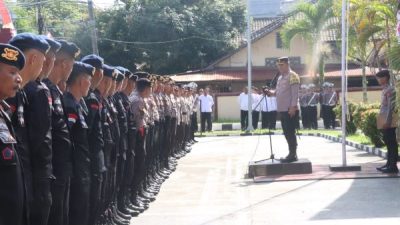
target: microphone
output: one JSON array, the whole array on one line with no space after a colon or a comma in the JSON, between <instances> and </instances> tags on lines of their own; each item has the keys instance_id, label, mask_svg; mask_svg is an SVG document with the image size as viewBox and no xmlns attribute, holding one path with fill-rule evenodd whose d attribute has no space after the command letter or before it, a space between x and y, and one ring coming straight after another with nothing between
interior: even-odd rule
<instances>
[{"instance_id":1,"label":"microphone","mask_svg":"<svg viewBox=\"0 0 400 225\"><path fill-rule=\"evenodd\" d=\"M267 82L267 86L272 89L272 88L276 88L277 82L277 80L280 74L279 70L275 75L273 79L269 82L269 85Z\"/></svg>"}]
</instances>

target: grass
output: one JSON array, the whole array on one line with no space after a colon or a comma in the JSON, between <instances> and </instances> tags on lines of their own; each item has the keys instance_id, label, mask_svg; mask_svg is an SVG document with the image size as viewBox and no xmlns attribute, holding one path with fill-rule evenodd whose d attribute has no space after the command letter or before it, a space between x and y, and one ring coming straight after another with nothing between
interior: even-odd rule
<instances>
[{"instance_id":1,"label":"grass","mask_svg":"<svg viewBox=\"0 0 400 225\"><path fill-rule=\"evenodd\" d=\"M237 130L234 130L230 131L215 131L203 133L198 132L194 135L204 137L208 136L221 135L242 135L246 134L246 131ZM356 133L358 134L348 135L346 138L347 140L358 143L360 144L373 146L372 142L370 141L368 137L361 133ZM299 134L319 133L336 137L340 137L341 135L341 131L339 130L326 130L320 129L322 130L299 130ZM254 134L264 134L268 133L268 129L258 129L251 132ZM284 132L280 129L279 129L272 131L278 133Z\"/></svg>"}]
</instances>

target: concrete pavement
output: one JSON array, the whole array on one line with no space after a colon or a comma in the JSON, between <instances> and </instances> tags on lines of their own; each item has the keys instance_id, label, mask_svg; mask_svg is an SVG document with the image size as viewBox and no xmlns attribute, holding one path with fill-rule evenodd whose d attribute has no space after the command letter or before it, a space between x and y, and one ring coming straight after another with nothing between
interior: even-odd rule
<instances>
[{"instance_id":1,"label":"concrete pavement","mask_svg":"<svg viewBox=\"0 0 400 225\"><path fill-rule=\"evenodd\" d=\"M262 159L269 156L269 141L267 136L251 136L247 137L198 138L199 143L194 146L192 152L180 160L177 170L163 186L156 200L145 213L132 220L132 224L149 225L213 225L236 224L240 225L261 224L277 225L282 224L333 224L337 225L346 224L400 224L400 179L396 178L328 180L312 180L284 182L256 183L243 178L247 170L247 163L251 160ZM310 159L314 165L321 165L336 164L341 162L341 145L322 138L312 137L302 137L299 143L299 157ZM371 163L384 164L381 158L367 154L362 151L348 147L348 163ZM274 149L278 157L287 155L287 147L283 136L273 136Z\"/></svg>"}]
</instances>

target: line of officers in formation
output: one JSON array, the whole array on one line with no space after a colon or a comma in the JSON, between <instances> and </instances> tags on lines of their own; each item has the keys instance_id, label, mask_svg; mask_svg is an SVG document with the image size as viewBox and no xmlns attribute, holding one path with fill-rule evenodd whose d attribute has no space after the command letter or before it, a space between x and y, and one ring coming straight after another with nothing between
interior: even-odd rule
<instances>
[{"instance_id":1,"label":"line of officers in formation","mask_svg":"<svg viewBox=\"0 0 400 225\"><path fill-rule=\"evenodd\" d=\"M80 51L76 44L63 40L54 40L48 37L25 33L17 35L6 44L0 44L0 225L81 225L104 224L129 224L130 219L147 209L159 191L162 183L175 169L178 160L191 150L190 146L195 142L194 133L197 128L196 110L199 96L195 93L196 85L176 85L172 79L143 72L131 71L125 68L106 65L101 57L96 55L88 55L77 61Z\"/></svg>"},{"instance_id":2,"label":"line of officers in formation","mask_svg":"<svg viewBox=\"0 0 400 225\"><path fill-rule=\"evenodd\" d=\"M338 103L339 98L337 92L334 91L334 83L324 82L321 89L323 90L319 91L314 84L303 84L300 86L299 99L300 108L301 112L302 124L304 129L318 129L318 104L320 104L320 117L322 117L325 129L335 129L336 125L336 117L334 109Z\"/></svg>"}]
</instances>

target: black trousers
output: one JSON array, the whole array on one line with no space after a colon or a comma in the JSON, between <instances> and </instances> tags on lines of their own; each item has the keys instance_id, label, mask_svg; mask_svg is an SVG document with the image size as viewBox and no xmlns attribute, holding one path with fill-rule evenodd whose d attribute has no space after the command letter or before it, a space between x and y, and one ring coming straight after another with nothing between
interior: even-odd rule
<instances>
[{"instance_id":1,"label":"black trousers","mask_svg":"<svg viewBox=\"0 0 400 225\"><path fill-rule=\"evenodd\" d=\"M275 130L276 128L277 113L276 111L272 111L270 112L262 112L262 128L264 129L268 129Z\"/></svg>"},{"instance_id":2,"label":"black trousers","mask_svg":"<svg viewBox=\"0 0 400 225\"><path fill-rule=\"evenodd\" d=\"M75 177L71 179L70 198L70 209L69 220L70 224L79 225L87 225L89 217L89 211L90 203L89 205L90 197L90 177L85 178L81 177Z\"/></svg>"},{"instance_id":3,"label":"black trousers","mask_svg":"<svg viewBox=\"0 0 400 225\"><path fill-rule=\"evenodd\" d=\"M100 173L96 174L92 174L91 176L90 193L90 206L89 225L93 225L97 222L96 221L101 214L101 197L103 182L103 175Z\"/></svg>"},{"instance_id":4,"label":"black trousers","mask_svg":"<svg viewBox=\"0 0 400 225\"><path fill-rule=\"evenodd\" d=\"M69 211L69 198L70 182L70 178L68 177L57 177L57 179L51 184L52 202L49 218L48 225L69 225L69 221L68 217Z\"/></svg>"},{"instance_id":5,"label":"black trousers","mask_svg":"<svg viewBox=\"0 0 400 225\"><path fill-rule=\"evenodd\" d=\"M202 112L201 115L201 131L204 132L205 132L205 124L207 120L207 131L212 131L212 127L211 112Z\"/></svg>"},{"instance_id":6,"label":"black trousers","mask_svg":"<svg viewBox=\"0 0 400 225\"><path fill-rule=\"evenodd\" d=\"M309 128L314 129L318 129L317 110L317 106L310 106L306 107L306 108L308 116Z\"/></svg>"},{"instance_id":7,"label":"black trousers","mask_svg":"<svg viewBox=\"0 0 400 225\"><path fill-rule=\"evenodd\" d=\"M327 129L333 128L334 129L336 125L335 123L336 119L336 116L333 110L334 106L324 105L323 106L323 115L324 127Z\"/></svg>"},{"instance_id":8,"label":"black trousers","mask_svg":"<svg viewBox=\"0 0 400 225\"><path fill-rule=\"evenodd\" d=\"M138 131L137 133L136 138L136 144L134 162L134 170L135 172L132 181L133 185L132 186L133 195L131 200L134 201L139 190L140 186L144 180L146 176L146 131L143 137L141 135Z\"/></svg>"},{"instance_id":9,"label":"black trousers","mask_svg":"<svg viewBox=\"0 0 400 225\"><path fill-rule=\"evenodd\" d=\"M260 115L260 112L258 111L252 111L252 121L253 125L252 123L254 129L257 129L258 128L258 124Z\"/></svg>"},{"instance_id":10,"label":"black trousers","mask_svg":"<svg viewBox=\"0 0 400 225\"><path fill-rule=\"evenodd\" d=\"M33 200L31 205L30 214L30 218L31 224L40 225L47 225L49 219L50 209L50 208L52 204L51 185L52 179L48 178L36 178L38 179L33 179Z\"/></svg>"},{"instance_id":11,"label":"black trousers","mask_svg":"<svg viewBox=\"0 0 400 225\"><path fill-rule=\"evenodd\" d=\"M296 130L298 123L299 119L299 111L296 111L296 115L292 117L289 116L288 112L280 112L280 117L284 134L285 137L288 144L289 150L289 154L292 155L296 155L297 153L297 145Z\"/></svg>"},{"instance_id":12,"label":"black trousers","mask_svg":"<svg viewBox=\"0 0 400 225\"><path fill-rule=\"evenodd\" d=\"M302 105L301 110L301 117L303 129L309 129L310 127L309 116L309 112L307 107L303 107Z\"/></svg>"},{"instance_id":13,"label":"black trousers","mask_svg":"<svg viewBox=\"0 0 400 225\"><path fill-rule=\"evenodd\" d=\"M396 137L396 128L388 128L390 129L385 129L381 130L383 137L384 142L387 147L388 152L387 153L387 163L386 165L390 168L397 168L398 154L398 145Z\"/></svg>"},{"instance_id":14,"label":"black trousers","mask_svg":"<svg viewBox=\"0 0 400 225\"><path fill-rule=\"evenodd\" d=\"M240 114L241 124L241 129L244 130L247 128L248 124L248 111L246 110L241 110Z\"/></svg>"}]
</instances>

